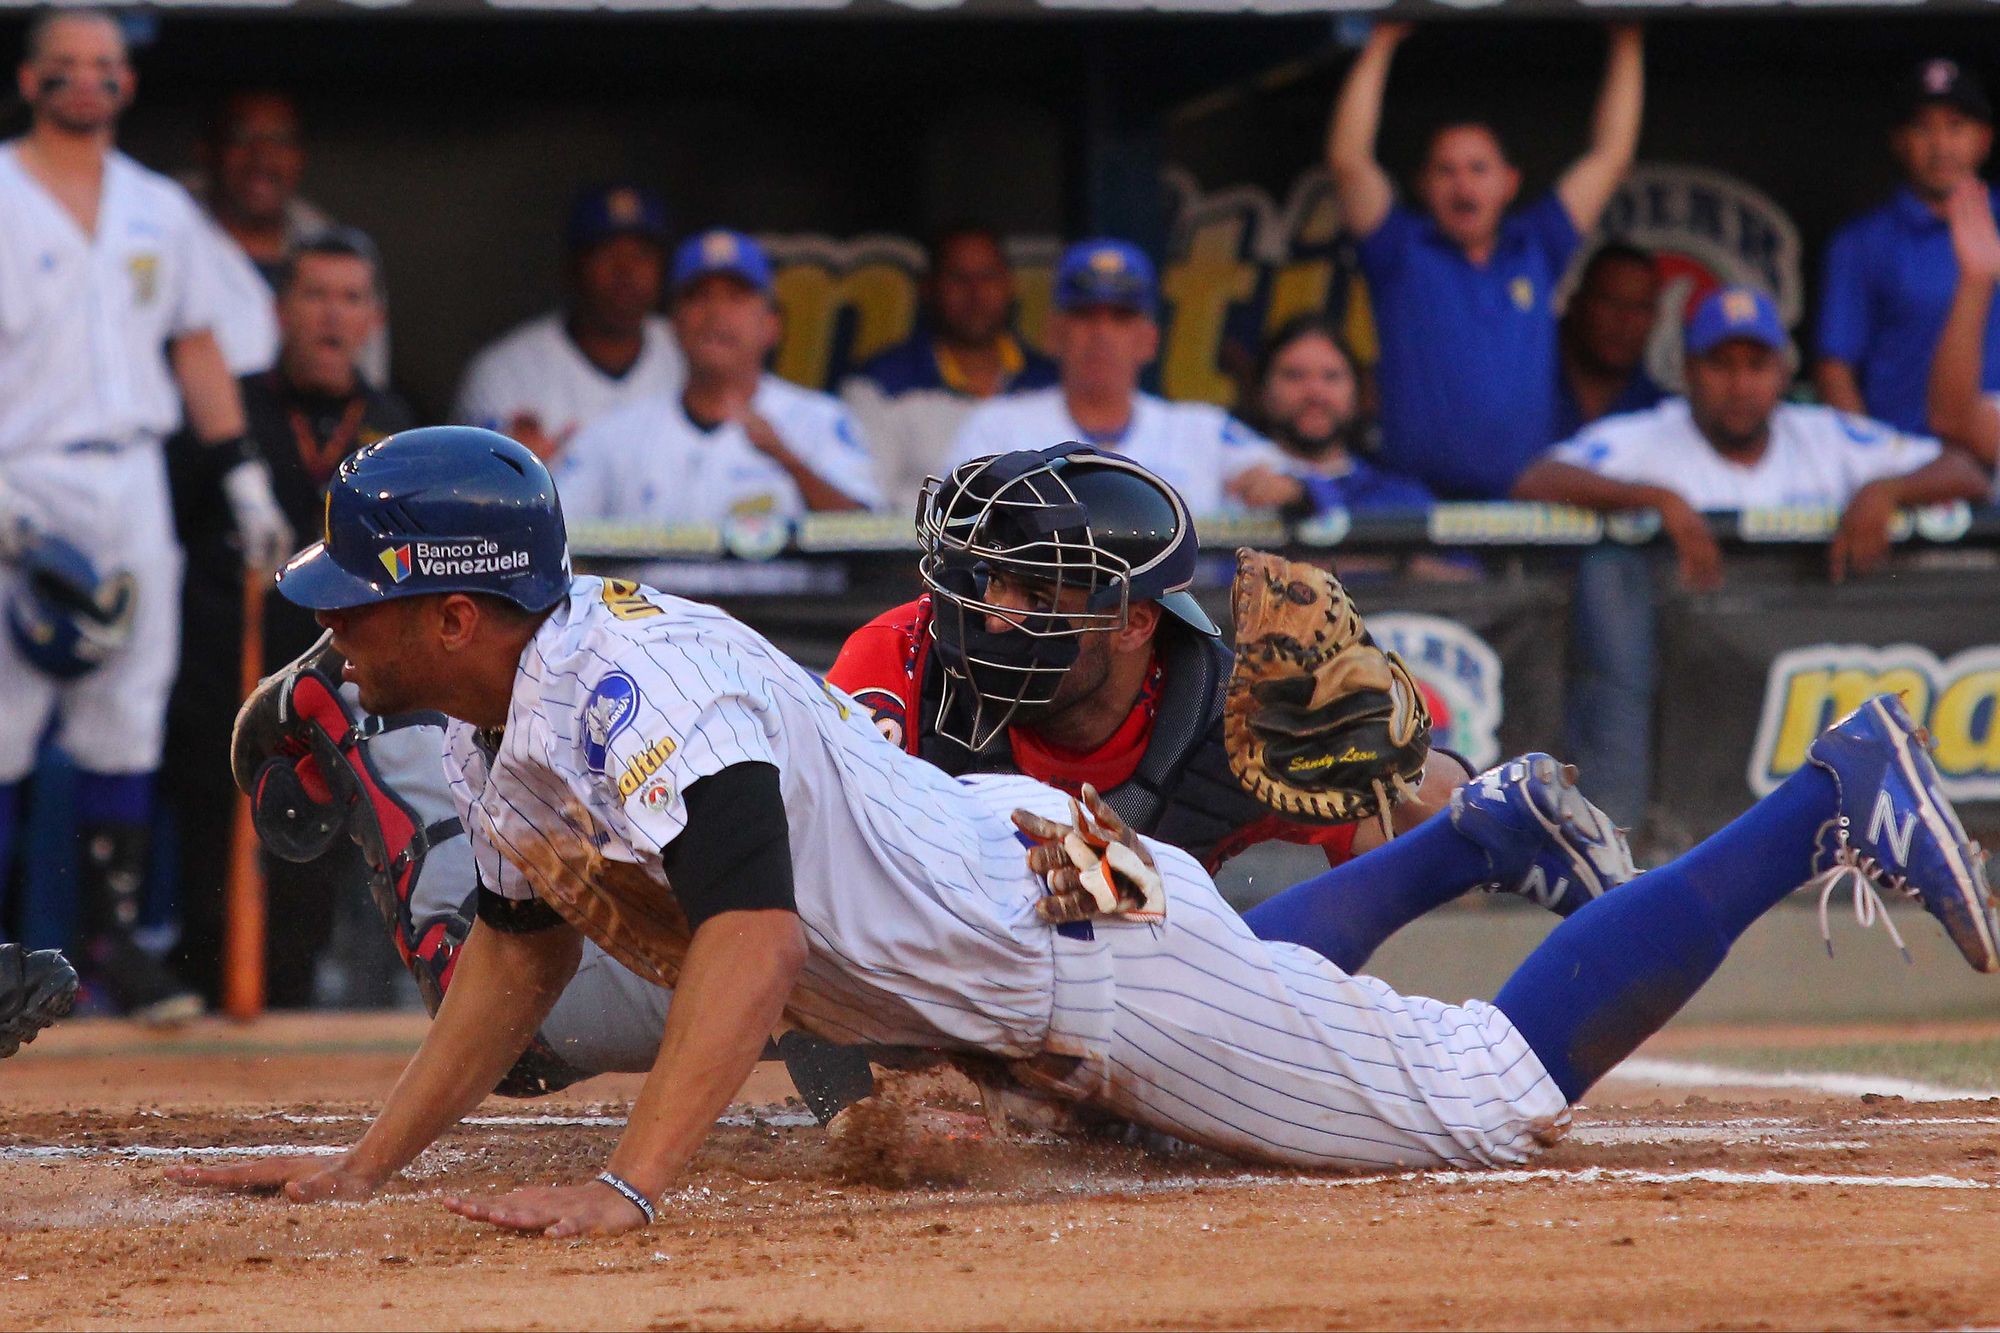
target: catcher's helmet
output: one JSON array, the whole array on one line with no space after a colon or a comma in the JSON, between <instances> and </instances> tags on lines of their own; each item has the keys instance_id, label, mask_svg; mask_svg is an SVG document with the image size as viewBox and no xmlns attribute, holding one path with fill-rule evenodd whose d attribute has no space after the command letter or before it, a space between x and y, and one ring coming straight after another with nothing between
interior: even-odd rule
<instances>
[{"instance_id":1,"label":"catcher's helmet","mask_svg":"<svg viewBox=\"0 0 2000 1333\"><path fill-rule=\"evenodd\" d=\"M919 570L932 599L931 638L946 679L935 730L979 750L1026 708L1048 703L1079 654L1082 633L1123 629L1132 603L1151 601L1205 635L1219 632L1187 590L1199 555L1191 519L1182 498L1167 483L1129 459L1074 442L1039 451L1021 451L973 460L926 484L918 505L917 528L924 552ZM1048 615L997 604L987 597L988 582L996 573L1047 591ZM1064 592L1082 590L1083 607L1053 614ZM968 690L967 708L957 707L954 695ZM1003 630L989 629L989 617L1006 623Z\"/></svg>"},{"instance_id":2,"label":"catcher's helmet","mask_svg":"<svg viewBox=\"0 0 2000 1333\"><path fill-rule=\"evenodd\" d=\"M33 667L59 680L73 680L88 674L130 643L137 601L135 580L128 571L101 578L89 558L69 543L54 536L40 535L19 559L21 575L7 604L8 629L17 648Z\"/></svg>"},{"instance_id":3,"label":"catcher's helmet","mask_svg":"<svg viewBox=\"0 0 2000 1333\"><path fill-rule=\"evenodd\" d=\"M342 462L328 486L324 538L295 557L278 575L278 590L293 603L315 609L333 609L438 592L484 592L504 597L531 611L545 610L566 595L571 574L565 527L553 480L539 458L517 442L490 430L465 425L406 430L357 451Z\"/></svg>"}]
</instances>

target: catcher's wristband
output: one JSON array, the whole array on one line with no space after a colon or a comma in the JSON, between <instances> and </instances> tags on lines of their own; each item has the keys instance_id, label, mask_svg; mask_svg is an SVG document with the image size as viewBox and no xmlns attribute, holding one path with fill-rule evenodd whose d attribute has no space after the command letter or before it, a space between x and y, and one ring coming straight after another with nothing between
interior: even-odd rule
<instances>
[{"instance_id":1,"label":"catcher's wristband","mask_svg":"<svg viewBox=\"0 0 2000 1333\"><path fill-rule=\"evenodd\" d=\"M625 1198L641 1211L648 1225L656 1224L657 1214L655 1206L641 1191L612 1172L605 1170L598 1173L595 1178L599 1182L604 1183Z\"/></svg>"}]
</instances>

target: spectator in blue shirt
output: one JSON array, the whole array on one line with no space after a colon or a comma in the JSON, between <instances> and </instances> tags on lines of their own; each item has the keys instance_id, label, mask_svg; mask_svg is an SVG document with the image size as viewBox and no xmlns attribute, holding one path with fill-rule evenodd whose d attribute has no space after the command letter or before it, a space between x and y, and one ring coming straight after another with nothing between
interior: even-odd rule
<instances>
[{"instance_id":1,"label":"spectator in blue shirt","mask_svg":"<svg viewBox=\"0 0 2000 1333\"><path fill-rule=\"evenodd\" d=\"M1378 328L1381 355L1377 367L1385 462L1417 477L1446 499L1503 498L1520 470L1555 439L1558 359L1552 292L1584 234L1591 230L1634 158L1643 105L1643 44L1637 25L1614 26L1589 150L1564 173L1552 194L1509 217L1521 181L1491 126L1464 122L1447 125L1433 135L1416 184L1425 212L1396 203L1394 185L1374 156L1384 90L1394 50L1410 32L1408 24L1380 24L1357 59L1339 95L1330 133L1329 160L1346 224L1355 236Z\"/></svg>"},{"instance_id":2,"label":"spectator in blue shirt","mask_svg":"<svg viewBox=\"0 0 2000 1333\"><path fill-rule=\"evenodd\" d=\"M1373 464L1357 453L1373 427L1360 410L1356 365L1341 334L1324 315L1308 314L1289 321L1267 340L1260 355L1255 378L1254 420L1291 459L1286 475L1299 487L1291 506L1316 512L1338 507L1353 511L1424 511L1435 503L1430 493L1420 482Z\"/></svg>"},{"instance_id":3,"label":"spectator in blue shirt","mask_svg":"<svg viewBox=\"0 0 2000 1333\"><path fill-rule=\"evenodd\" d=\"M1880 419L1908 432L1926 430L1926 387L1932 360L1956 287L1957 269L1945 214L1947 200L1962 181L1975 179L1993 144L1992 108L1976 77L1953 61L1934 57L1917 66L1903 92L1903 117L1889 141L1904 170L1906 183L1888 202L1850 222L1834 236L1827 253L1820 312L1815 380L1821 399L1830 406ZM1985 389L2000 390L2000 316L1992 316L1985 327Z\"/></svg>"},{"instance_id":4,"label":"spectator in blue shirt","mask_svg":"<svg viewBox=\"0 0 2000 1333\"><path fill-rule=\"evenodd\" d=\"M1592 254L1568 303L1558 330L1559 371L1554 437L1566 440L1600 417L1650 409L1667 396L1645 371L1644 360L1658 311L1661 282L1653 256L1627 243L1607 242Z\"/></svg>"}]
</instances>

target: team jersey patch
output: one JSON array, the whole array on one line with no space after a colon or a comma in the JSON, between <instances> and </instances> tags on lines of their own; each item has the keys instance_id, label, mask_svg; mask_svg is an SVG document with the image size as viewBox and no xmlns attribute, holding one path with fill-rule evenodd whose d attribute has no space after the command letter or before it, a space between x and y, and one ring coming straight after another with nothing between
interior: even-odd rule
<instances>
[{"instance_id":1,"label":"team jersey patch","mask_svg":"<svg viewBox=\"0 0 2000 1333\"><path fill-rule=\"evenodd\" d=\"M619 778L618 788L621 798L630 799L677 749L676 743L669 737L646 745L627 765ZM669 784L667 797L645 803L648 810L658 810L671 800L671 788ZM667 780L662 777L659 782L663 783ZM649 785L648 794L653 790Z\"/></svg>"},{"instance_id":2,"label":"team jersey patch","mask_svg":"<svg viewBox=\"0 0 2000 1333\"><path fill-rule=\"evenodd\" d=\"M899 747L903 746L907 733L907 709L903 699L892 692L880 689L866 689L855 693L852 698L869 712L877 728L887 740Z\"/></svg>"},{"instance_id":3,"label":"team jersey patch","mask_svg":"<svg viewBox=\"0 0 2000 1333\"><path fill-rule=\"evenodd\" d=\"M640 697L639 688L631 676L620 670L612 670L602 678L587 700L584 711L585 736L583 749L587 767L592 773L602 774L605 770L607 754L611 741L631 723Z\"/></svg>"}]
</instances>

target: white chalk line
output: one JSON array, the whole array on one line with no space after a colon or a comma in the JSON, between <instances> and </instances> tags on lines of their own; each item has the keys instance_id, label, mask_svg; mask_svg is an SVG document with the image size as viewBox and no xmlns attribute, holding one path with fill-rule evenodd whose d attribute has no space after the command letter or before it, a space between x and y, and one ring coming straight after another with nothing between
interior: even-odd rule
<instances>
[{"instance_id":1,"label":"white chalk line","mask_svg":"<svg viewBox=\"0 0 2000 1333\"><path fill-rule=\"evenodd\" d=\"M1938 1174L1915 1176L1884 1176L1795 1173L1768 1169L1759 1171L1695 1170L1673 1172L1592 1167L1572 1169L1447 1170L1364 1176L1285 1176L1260 1174L1225 1177L1179 1177L1124 1186L1109 1185L1084 1188L1090 1193L1155 1192L1225 1188L1252 1188L1285 1185L1343 1187L1395 1184L1437 1185L1555 1183L1578 1184L1660 1184L1693 1183L1757 1185L1987 1190L1995 1188L1994 1183Z\"/></svg>"},{"instance_id":2,"label":"white chalk line","mask_svg":"<svg viewBox=\"0 0 2000 1333\"><path fill-rule=\"evenodd\" d=\"M574 1116L552 1115L468 1116L457 1123L471 1126L624 1128L628 1122L624 1116L588 1115ZM798 1128L815 1126L819 1122L810 1112L786 1110L729 1111L714 1123L734 1127ZM366 1123L373 1117L353 1114L323 1114L309 1115L281 1114L273 1116L245 1117L249 1119L273 1119L292 1124L321 1124Z\"/></svg>"},{"instance_id":3,"label":"white chalk line","mask_svg":"<svg viewBox=\"0 0 2000 1333\"><path fill-rule=\"evenodd\" d=\"M1997 1096L1993 1090L1961 1089L1883 1075L1824 1072L1779 1071L1769 1072L1739 1069L1709 1064L1633 1056L1612 1070L1607 1077L1682 1087L1719 1088L1754 1088L1809 1091L1838 1096L1891 1096L1914 1102L1986 1100Z\"/></svg>"}]
</instances>

